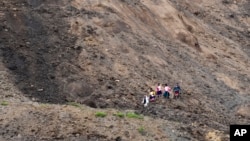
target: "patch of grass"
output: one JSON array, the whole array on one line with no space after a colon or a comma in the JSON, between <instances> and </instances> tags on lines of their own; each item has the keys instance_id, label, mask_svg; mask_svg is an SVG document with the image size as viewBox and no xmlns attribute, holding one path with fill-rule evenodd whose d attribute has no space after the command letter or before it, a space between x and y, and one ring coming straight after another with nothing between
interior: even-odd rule
<instances>
[{"instance_id":1,"label":"patch of grass","mask_svg":"<svg viewBox=\"0 0 250 141\"><path fill-rule=\"evenodd\" d=\"M68 102L67 104L75 107L79 107L79 109L82 105L78 103L74 102Z\"/></svg>"},{"instance_id":2,"label":"patch of grass","mask_svg":"<svg viewBox=\"0 0 250 141\"><path fill-rule=\"evenodd\" d=\"M144 127L142 125L139 129L138 127L138 132L142 135L146 135L146 132Z\"/></svg>"},{"instance_id":3,"label":"patch of grass","mask_svg":"<svg viewBox=\"0 0 250 141\"><path fill-rule=\"evenodd\" d=\"M118 117L123 118L125 117L125 114L121 112L117 112L119 113L113 114Z\"/></svg>"},{"instance_id":4,"label":"patch of grass","mask_svg":"<svg viewBox=\"0 0 250 141\"><path fill-rule=\"evenodd\" d=\"M7 106L9 103L6 101L2 101L1 104L3 106Z\"/></svg>"},{"instance_id":5,"label":"patch of grass","mask_svg":"<svg viewBox=\"0 0 250 141\"><path fill-rule=\"evenodd\" d=\"M106 117L107 113L103 112L96 112L95 116L98 117Z\"/></svg>"},{"instance_id":6,"label":"patch of grass","mask_svg":"<svg viewBox=\"0 0 250 141\"><path fill-rule=\"evenodd\" d=\"M126 117L131 118L143 119L143 116L132 112L130 112L126 114Z\"/></svg>"}]
</instances>

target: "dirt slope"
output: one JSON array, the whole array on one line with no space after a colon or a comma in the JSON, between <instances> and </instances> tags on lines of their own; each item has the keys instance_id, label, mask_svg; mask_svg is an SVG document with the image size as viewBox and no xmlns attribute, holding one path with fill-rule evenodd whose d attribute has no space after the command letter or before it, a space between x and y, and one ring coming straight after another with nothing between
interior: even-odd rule
<instances>
[{"instance_id":1,"label":"dirt slope","mask_svg":"<svg viewBox=\"0 0 250 141\"><path fill-rule=\"evenodd\" d=\"M209 0L104 0L56 0L52 1L46 0L1 0L0 5L0 47L1 61L0 68L2 101L18 103L10 106L8 110L24 106L29 101L44 103L64 105L68 102L73 101L95 108L133 109L142 114L172 123L174 130L178 131L178 136L173 135L172 140L216 140L212 137L218 136L218 140L228 140L229 124L238 123L244 124L249 123L250 97L250 65L249 61L250 55L250 2L246 0ZM173 86L176 81L180 83L183 89L183 98L176 101L170 100L160 100L145 109L140 106L141 99L150 87L154 88L157 83L167 83ZM11 114L2 110L0 115L5 115L0 122L1 130L6 130L4 121ZM17 121L23 129L30 128L22 124L28 121L19 116ZM2 139L10 139L8 132L2 132ZM101 136L107 136L107 141L112 138L104 131ZM15 129L14 122L10 122L11 130ZM48 141L56 138L52 135L47 137ZM82 138L88 136L81 131ZM57 140L71 140L66 138L61 138ZM59 111L65 111L62 107ZM38 127L40 122L36 121ZM159 136L164 136L165 132ZM42 136L40 132L37 136ZM170 139L172 135L167 135Z\"/></svg>"}]
</instances>

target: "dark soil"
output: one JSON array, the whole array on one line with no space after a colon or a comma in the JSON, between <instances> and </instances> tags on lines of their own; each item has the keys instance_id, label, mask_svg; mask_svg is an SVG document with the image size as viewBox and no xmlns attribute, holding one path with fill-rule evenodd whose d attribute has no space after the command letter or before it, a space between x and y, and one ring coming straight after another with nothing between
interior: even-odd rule
<instances>
[{"instance_id":1,"label":"dark soil","mask_svg":"<svg viewBox=\"0 0 250 141\"><path fill-rule=\"evenodd\" d=\"M112 2L68 0L43 1L39 0L1 0L0 5L0 55L3 66L10 75L8 80L20 91L22 95L40 103L65 104L72 101L87 105L93 108L133 109L142 114L155 118L160 118L172 122L178 122L181 126L173 128L180 133L172 136L177 140L206 140L205 134L212 129L222 132L222 140L228 140L229 124L245 124L250 122L250 118L244 110L237 114L240 107L250 105L250 72L249 68L250 48L250 26L249 22L250 2L239 0L235 3L231 1L209 1L195 0L194 4L181 0L172 0L165 2L161 0L155 1L153 5L148 2L124 0ZM148 93L150 87L155 88L157 83L168 83L172 88L176 82L179 82L183 90L181 98L176 100L172 99L168 100L161 98L154 103L150 103L146 109L142 108L141 101L143 95ZM8 127L9 132L0 132L4 138L14 136L15 122ZM93 137L84 135L78 139L94 140L103 139L105 135L94 134ZM167 7L170 12L164 15L160 15ZM22 140L35 140L34 136ZM1 126L1 130L7 129ZM121 140L118 136L115 140Z\"/></svg>"}]
</instances>

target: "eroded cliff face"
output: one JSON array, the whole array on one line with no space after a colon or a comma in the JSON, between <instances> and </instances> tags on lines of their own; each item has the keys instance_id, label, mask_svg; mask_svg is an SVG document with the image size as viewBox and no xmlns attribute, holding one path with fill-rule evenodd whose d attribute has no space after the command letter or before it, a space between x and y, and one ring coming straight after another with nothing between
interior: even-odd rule
<instances>
[{"instance_id":1,"label":"eroded cliff face","mask_svg":"<svg viewBox=\"0 0 250 141\"><path fill-rule=\"evenodd\" d=\"M238 123L249 123L249 100L250 65L249 61L250 53L250 9L250 3L245 0L223 0L219 1L193 0L80 0L56 0L52 1L30 0L14 0L10 1L2 0L0 4L0 41L1 55L2 99L12 95L17 99L23 96L32 100L44 103L64 104L70 101L75 101L96 108L134 109L145 115L179 123L178 127L174 127L179 133L180 138L185 138L201 140L209 140L209 136L221 134L222 140L228 133L229 124ZM182 99L175 101L159 100L146 109L142 109L140 104L142 96L146 93L149 87L154 88L157 83L167 83L172 87L176 82L180 83L183 89Z\"/></svg>"}]
</instances>

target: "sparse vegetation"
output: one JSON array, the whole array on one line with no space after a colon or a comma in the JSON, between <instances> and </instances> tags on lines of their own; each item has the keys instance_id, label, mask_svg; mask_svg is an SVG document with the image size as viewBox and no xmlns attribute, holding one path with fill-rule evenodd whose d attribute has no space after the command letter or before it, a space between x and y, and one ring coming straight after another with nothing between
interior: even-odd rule
<instances>
[{"instance_id":1,"label":"sparse vegetation","mask_svg":"<svg viewBox=\"0 0 250 141\"><path fill-rule=\"evenodd\" d=\"M132 112L130 112L126 114L126 117L131 118L143 119L143 116Z\"/></svg>"},{"instance_id":2,"label":"sparse vegetation","mask_svg":"<svg viewBox=\"0 0 250 141\"><path fill-rule=\"evenodd\" d=\"M141 135L145 135L146 133L145 129L142 125L139 129L138 127L138 131Z\"/></svg>"},{"instance_id":3,"label":"sparse vegetation","mask_svg":"<svg viewBox=\"0 0 250 141\"><path fill-rule=\"evenodd\" d=\"M43 0L1 0L0 5L0 48L1 52L0 75L0 128L1 140L108 140L114 141L127 140L137 141L210 140L230 140L228 129L230 124L250 124L250 107L249 86L250 74L249 70L250 50L250 0L195 0L191 1L183 0L143 0L107 0L99 1L83 0L59 0L55 1ZM162 84L159 90L171 90L168 98L164 98L162 94L151 102L149 97L156 92L158 83ZM175 94L173 90L177 82L182 88L179 99L173 99Z\"/></svg>"},{"instance_id":4,"label":"sparse vegetation","mask_svg":"<svg viewBox=\"0 0 250 141\"><path fill-rule=\"evenodd\" d=\"M117 112L119 113L113 114L118 117L123 118L125 117L125 114L121 112Z\"/></svg>"},{"instance_id":5,"label":"sparse vegetation","mask_svg":"<svg viewBox=\"0 0 250 141\"><path fill-rule=\"evenodd\" d=\"M52 105L49 104L47 103L40 103L39 105L43 108L47 108Z\"/></svg>"},{"instance_id":6,"label":"sparse vegetation","mask_svg":"<svg viewBox=\"0 0 250 141\"><path fill-rule=\"evenodd\" d=\"M94 115L97 117L106 117L107 113L103 112L98 112Z\"/></svg>"},{"instance_id":7,"label":"sparse vegetation","mask_svg":"<svg viewBox=\"0 0 250 141\"><path fill-rule=\"evenodd\" d=\"M74 102L68 102L67 104L75 107L79 107L80 109L81 105L81 104Z\"/></svg>"},{"instance_id":8,"label":"sparse vegetation","mask_svg":"<svg viewBox=\"0 0 250 141\"><path fill-rule=\"evenodd\" d=\"M8 104L8 102L6 101L2 101L1 104L3 106L7 106Z\"/></svg>"}]
</instances>

